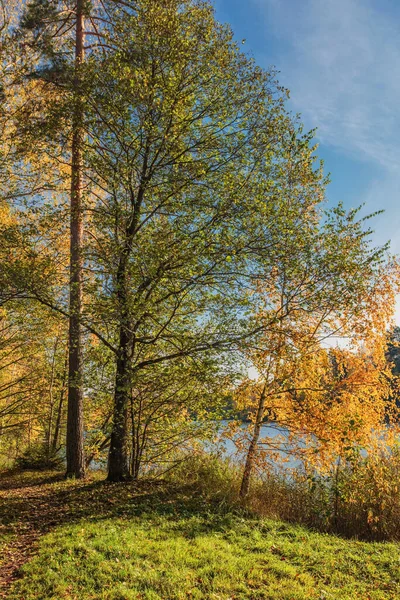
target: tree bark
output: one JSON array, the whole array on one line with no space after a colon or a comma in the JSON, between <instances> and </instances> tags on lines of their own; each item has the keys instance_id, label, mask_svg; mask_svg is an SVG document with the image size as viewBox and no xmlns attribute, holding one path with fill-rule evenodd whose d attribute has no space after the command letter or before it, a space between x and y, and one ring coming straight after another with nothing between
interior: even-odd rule
<instances>
[{"instance_id":1,"label":"tree bark","mask_svg":"<svg viewBox=\"0 0 400 600\"><path fill-rule=\"evenodd\" d=\"M257 446L263 421L266 397L267 383L265 383L260 396L258 404L256 417L252 436L247 455L241 483L240 494L240 498L243 499L248 495L250 484L251 475L252 473Z\"/></svg>"},{"instance_id":2,"label":"tree bark","mask_svg":"<svg viewBox=\"0 0 400 600\"><path fill-rule=\"evenodd\" d=\"M138 409L135 414L133 403L133 399L131 395L131 400L132 404L131 408L132 428L132 451L131 472L132 478L136 481L139 477L141 462L142 446L144 445L140 443L141 411L141 401L139 397L139 405Z\"/></svg>"},{"instance_id":3,"label":"tree bark","mask_svg":"<svg viewBox=\"0 0 400 600\"><path fill-rule=\"evenodd\" d=\"M85 466L83 440L83 424L82 341L81 322L82 300L82 269L83 265L82 252L83 220L82 216L83 166L83 145L84 141L83 120L83 106L80 98L81 72L84 56L84 19L83 10L84 0L77 0L76 11L75 78L75 103L73 119L72 148L71 176L70 219L70 305L69 338L68 404L66 450L67 466L66 477L84 478Z\"/></svg>"},{"instance_id":4,"label":"tree bark","mask_svg":"<svg viewBox=\"0 0 400 600\"><path fill-rule=\"evenodd\" d=\"M54 397L53 393L55 380L56 364L56 359L57 349L59 341L59 332L57 334L53 350L52 362L50 379L49 392L49 410L48 427L46 435L46 451L47 459L49 459L52 450L51 441L52 428L54 411Z\"/></svg>"},{"instance_id":5,"label":"tree bark","mask_svg":"<svg viewBox=\"0 0 400 600\"><path fill-rule=\"evenodd\" d=\"M58 450L58 446L61 428L61 423L65 392L65 387L67 375L69 354L68 347L67 349L62 377L60 395L54 432L52 443L52 452L54 453Z\"/></svg>"},{"instance_id":6,"label":"tree bark","mask_svg":"<svg viewBox=\"0 0 400 600\"><path fill-rule=\"evenodd\" d=\"M116 294L118 303L120 319L118 354L117 358L113 421L108 462L108 481L123 481L131 478L129 467L128 429L128 416L132 382L132 363L134 351L134 337L131 312L129 307L128 278L129 259L131 255L133 240L139 220L141 206L144 196L149 148L147 143L142 169L141 182L136 199L132 203L133 210L131 218L126 230L126 239L120 257L116 277Z\"/></svg>"},{"instance_id":7,"label":"tree bark","mask_svg":"<svg viewBox=\"0 0 400 600\"><path fill-rule=\"evenodd\" d=\"M122 481L130 479L128 445L128 411L131 392L131 371L133 334L131 329L130 314L128 305L127 276L128 262L131 250L131 236L130 235L124 248L119 262L116 279L116 290L120 314L120 323L118 353L116 369L113 421L108 461L108 481Z\"/></svg>"},{"instance_id":8,"label":"tree bark","mask_svg":"<svg viewBox=\"0 0 400 600\"><path fill-rule=\"evenodd\" d=\"M131 383L130 378L131 366L130 351L131 341L129 333L123 323L120 328L120 334L119 355L117 361L116 378L114 402L113 426L111 435L108 465L108 475L107 479L110 481L124 481L130 478L128 452L128 430L127 425Z\"/></svg>"}]
</instances>

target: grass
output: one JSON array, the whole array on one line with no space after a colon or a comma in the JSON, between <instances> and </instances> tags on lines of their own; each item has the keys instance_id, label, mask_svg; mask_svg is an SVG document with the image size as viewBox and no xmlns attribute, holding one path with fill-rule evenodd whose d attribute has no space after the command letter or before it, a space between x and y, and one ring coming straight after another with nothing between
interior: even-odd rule
<instances>
[{"instance_id":1,"label":"grass","mask_svg":"<svg viewBox=\"0 0 400 600\"><path fill-rule=\"evenodd\" d=\"M14 536L13 535L12 533L0 532L0 566L4 563L7 558L5 552L5 550L8 545L12 540Z\"/></svg>"},{"instance_id":2,"label":"grass","mask_svg":"<svg viewBox=\"0 0 400 600\"><path fill-rule=\"evenodd\" d=\"M303 529L271 522L254 522L231 516L189 516L177 515L168 517L150 514L126 520L121 519L63 527L42 540L39 555L23 568L23 580L16 584L10 598L37 599L74 599L135 600L141 598L148 600L216 599L236 598L286 600L334 598L342 600L399 598L399 548L392 545L378 546L371 544L345 541L326 535L310 533Z\"/></svg>"},{"instance_id":3,"label":"grass","mask_svg":"<svg viewBox=\"0 0 400 600\"><path fill-rule=\"evenodd\" d=\"M41 533L37 553L21 568L20 577L12 586L7 597L11 600L181 600L185 599L234 600L244 599L295 600L394 600L400 598L400 545L392 543L370 543L342 539L331 535L312 532L303 527L257 518L239 511L231 511L205 499L190 487L148 484L108 484L96 481L83 482L65 482L55 478L45 483L36 475L31 479L20 479L6 491L5 518L13 528L33 510L38 520L33 524Z\"/></svg>"}]
</instances>

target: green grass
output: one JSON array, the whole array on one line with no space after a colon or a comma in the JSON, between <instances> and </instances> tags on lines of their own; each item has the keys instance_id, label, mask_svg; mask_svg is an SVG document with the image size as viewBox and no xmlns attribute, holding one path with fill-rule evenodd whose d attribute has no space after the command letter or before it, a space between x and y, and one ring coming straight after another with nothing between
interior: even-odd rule
<instances>
[{"instance_id":1,"label":"green grass","mask_svg":"<svg viewBox=\"0 0 400 600\"><path fill-rule=\"evenodd\" d=\"M114 497L117 486L104 486L104 503L112 510L90 515L90 505L85 505L85 496L75 499L77 508L81 507L81 517L75 522L61 525L41 538L38 554L22 568L22 578L15 583L8 598L15 600L94 600L167 600L202 599L217 600L258 599L281 600L395 600L400 598L400 548L399 544L369 543L341 539L331 535L310 532L304 528L247 517L242 514L223 513L198 499L168 491L137 495L133 487L125 486L123 496Z\"/></svg>"},{"instance_id":2,"label":"green grass","mask_svg":"<svg viewBox=\"0 0 400 600\"><path fill-rule=\"evenodd\" d=\"M14 537L12 533L8 533L0 531L0 568L7 558L6 554L4 552L8 544L12 541L13 537Z\"/></svg>"}]
</instances>

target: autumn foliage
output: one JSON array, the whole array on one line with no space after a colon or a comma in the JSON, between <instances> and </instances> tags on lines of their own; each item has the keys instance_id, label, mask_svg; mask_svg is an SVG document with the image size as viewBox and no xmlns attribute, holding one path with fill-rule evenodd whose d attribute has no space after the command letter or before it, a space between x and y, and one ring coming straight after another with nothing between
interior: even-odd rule
<instances>
[{"instance_id":1,"label":"autumn foliage","mask_svg":"<svg viewBox=\"0 0 400 600\"><path fill-rule=\"evenodd\" d=\"M287 90L280 87L275 70L263 70L239 47L230 28L217 22L211 4L199 0L68 2L35 1L7 6L1 40L0 184L0 461L8 464L39 447L47 459L56 454L67 459L68 476L82 477L89 464L108 465L108 478L113 481L163 475L215 437L228 406L242 416L221 434L233 439L244 460L241 487L242 502L260 482L256 478L295 458L311 478L329 478L339 520L339 481L371 475L377 487L387 481L378 469L392 469L398 432L397 377L388 358L388 339L399 281L399 266L387 247L373 246L369 218L341 204L328 209L325 177L313 137L286 108ZM267 438L262 431L267 422L279 428L279 435ZM375 526L377 508L365 508L371 526ZM353 491L349 492L349 505L355 502Z\"/></svg>"}]
</instances>

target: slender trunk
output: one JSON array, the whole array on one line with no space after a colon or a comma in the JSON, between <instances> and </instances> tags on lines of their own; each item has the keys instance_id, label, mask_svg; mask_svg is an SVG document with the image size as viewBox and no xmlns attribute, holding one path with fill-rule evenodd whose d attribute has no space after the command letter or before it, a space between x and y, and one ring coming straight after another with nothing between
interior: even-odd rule
<instances>
[{"instance_id":1,"label":"slender trunk","mask_svg":"<svg viewBox=\"0 0 400 600\"><path fill-rule=\"evenodd\" d=\"M131 394L130 401L130 407L131 429L132 442L131 455L131 474L134 480L135 478L135 466L137 450L136 447L136 433L135 410L133 394Z\"/></svg>"},{"instance_id":2,"label":"slender trunk","mask_svg":"<svg viewBox=\"0 0 400 600\"><path fill-rule=\"evenodd\" d=\"M52 447L51 442L51 437L53 420L54 410L54 394L53 394L55 378L56 363L56 359L57 349L59 341L59 334L57 333L56 339L54 344L52 361L50 381L49 390L49 412L48 427L46 435L46 450L47 460L50 456Z\"/></svg>"},{"instance_id":3,"label":"slender trunk","mask_svg":"<svg viewBox=\"0 0 400 600\"><path fill-rule=\"evenodd\" d=\"M80 478L85 477L85 466L83 442L83 426L82 351L81 315L82 305L82 237L83 231L82 208L82 198L83 144L84 140L83 121L83 107L80 98L81 70L84 58L84 23L83 10L84 0L77 0L76 11L75 82L75 106L73 119L70 210L70 305L69 334L69 362L67 430L66 449L67 467L66 476Z\"/></svg>"},{"instance_id":4,"label":"slender trunk","mask_svg":"<svg viewBox=\"0 0 400 600\"><path fill-rule=\"evenodd\" d=\"M339 487L339 479L341 463L340 455L336 467L335 475L334 494L334 526L336 531L338 530L339 510L339 502L340 498Z\"/></svg>"},{"instance_id":5,"label":"slender trunk","mask_svg":"<svg viewBox=\"0 0 400 600\"><path fill-rule=\"evenodd\" d=\"M260 396L258 404L256 417L252 436L247 455L241 483L240 494L240 498L244 499L247 495L249 491L250 481L258 442L263 421L265 407L267 383L265 383Z\"/></svg>"},{"instance_id":6,"label":"slender trunk","mask_svg":"<svg viewBox=\"0 0 400 600\"><path fill-rule=\"evenodd\" d=\"M136 480L139 478L139 475L141 463L141 444L140 439L141 439L142 419L142 399L139 393L137 399L137 408L135 416L135 426L132 431L132 465L131 470L133 479Z\"/></svg>"},{"instance_id":7,"label":"slender trunk","mask_svg":"<svg viewBox=\"0 0 400 600\"><path fill-rule=\"evenodd\" d=\"M50 406L48 422L46 434L46 438L45 442L46 444L46 457L48 460L51 454L51 432L52 428L53 416L54 409L53 402L51 402Z\"/></svg>"},{"instance_id":8,"label":"slender trunk","mask_svg":"<svg viewBox=\"0 0 400 600\"><path fill-rule=\"evenodd\" d=\"M66 378L67 378L68 362L69 353L67 348L64 367L63 372L61 385L60 398L58 407L56 420L53 439L52 442L52 450L54 454L57 451L60 434L61 427L62 413L64 401L65 390Z\"/></svg>"}]
</instances>

